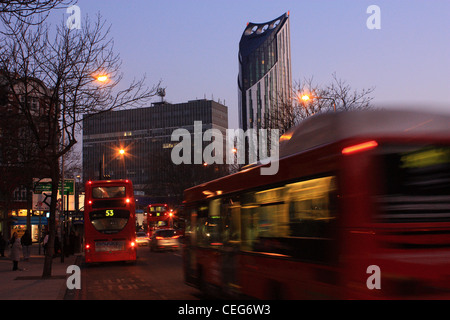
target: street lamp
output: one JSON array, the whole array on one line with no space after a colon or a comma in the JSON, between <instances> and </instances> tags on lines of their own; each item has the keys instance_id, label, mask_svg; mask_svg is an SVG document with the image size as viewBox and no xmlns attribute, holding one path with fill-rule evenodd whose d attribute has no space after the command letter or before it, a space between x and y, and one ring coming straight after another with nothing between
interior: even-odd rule
<instances>
[{"instance_id":1,"label":"street lamp","mask_svg":"<svg viewBox=\"0 0 450 320\"><path fill-rule=\"evenodd\" d=\"M108 161L108 163L105 163L105 152L102 153L102 160L100 163L99 181L100 180L104 180L102 179L106 178L105 171L106 166L113 160L119 157L121 155L124 161L124 157L126 154L126 150L122 147L119 148L121 149L115 148L114 147L116 153L113 154L113 158ZM110 178L109 176L108 174L108 178Z\"/></svg>"},{"instance_id":2,"label":"street lamp","mask_svg":"<svg viewBox=\"0 0 450 320\"><path fill-rule=\"evenodd\" d=\"M127 147L123 148L125 147L121 146L120 149L117 150L118 154L118 157L120 157L119 161L123 162L122 163L124 175L124 177L125 179L127 174L126 169L125 158L130 155L129 154L127 151Z\"/></svg>"},{"instance_id":3,"label":"street lamp","mask_svg":"<svg viewBox=\"0 0 450 320\"><path fill-rule=\"evenodd\" d=\"M300 96L300 99L305 102L309 101L312 98L318 99L331 100L333 103L334 112L336 112L336 102L334 98L328 97L312 96L312 97L307 94L304 94Z\"/></svg>"},{"instance_id":4,"label":"street lamp","mask_svg":"<svg viewBox=\"0 0 450 320\"><path fill-rule=\"evenodd\" d=\"M170 209L169 216L169 227L173 228L173 218L174 216L173 209Z\"/></svg>"},{"instance_id":5,"label":"street lamp","mask_svg":"<svg viewBox=\"0 0 450 320\"><path fill-rule=\"evenodd\" d=\"M99 75L95 77L97 81L102 82L100 83L104 83L108 81L109 80L109 76L106 74L102 74L100 75Z\"/></svg>"},{"instance_id":6,"label":"street lamp","mask_svg":"<svg viewBox=\"0 0 450 320\"><path fill-rule=\"evenodd\" d=\"M310 100L310 99L309 95L304 94L304 95L301 96L301 100L305 101L305 102L309 100Z\"/></svg>"}]
</instances>

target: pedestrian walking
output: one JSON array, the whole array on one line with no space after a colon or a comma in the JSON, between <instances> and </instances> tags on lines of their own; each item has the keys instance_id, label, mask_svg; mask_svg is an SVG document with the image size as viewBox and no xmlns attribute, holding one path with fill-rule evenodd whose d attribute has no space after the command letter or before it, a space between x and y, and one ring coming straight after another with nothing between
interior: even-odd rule
<instances>
[{"instance_id":1,"label":"pedestrian walking","mask_svg":"<svg viewBox=\"0 0 450 320\"><path fill-rule=\"evenodd\" d=\"M11 255L10 257L13 262L13 271L19 270L18 269L18 263L20 259L20 254L22 250L21 241L16 232L15 231L10 241L11 249Z\"/></svg>"},{"instance_id":2,"label":"pedestrian walking","mask_svg":"<svg viewBox=\"0 0 450 320\"><path fill-rule=\"evenodd\" d=\"M7 244L7 243L2 234L2 232L0 232L0 255L1 257L5 257L4 252L5 252L5 248Z\"/></svg>"},{"instance_id":3,"label":"pedestrian walking","mask_svg":"<svg viewBox=\"0 0 450 320\"><path fill-rule=\"evenodd\" d=\"M69 255L74 255L75 253L75 243L76 239L75 232L72 230L71 229L69 236L69 243L67 251Z\"/></svg>"},{"instance_id":4,"label":"pedestrian walking","mask_svg":"<svg viewBox=\"0 0 450 320\"><path fill-rule=\"evenodd\" d=\"M44 254L45 256L47 252L47 250L49 237L49 233L47 231L43 240Z\"/></svg>"},{"instance_id":5,"label":"pedestrian walking","mask_svg":"<svg viewBox=\"0 0 450 320\"><path fill-rule=\"evenodd\" d=\"M21 243L23 252L23 256L25 261L28 261L30 256L30 248L32 244L32 240L31 235L28 229L27 229L24 234L21 238Z\"/></svg>"},{"instance_id":6,"label":"pedestrian walking","mask_svg":"<svg viewBox=\"0 0 450 320\"><path fill-rule=\"evenodd\" d=\"M58 257L60 255L61 251L60 252L61 247L58 235L55 235L54 243L54 247L53 258Z\"/></svg>"}]
</instances>

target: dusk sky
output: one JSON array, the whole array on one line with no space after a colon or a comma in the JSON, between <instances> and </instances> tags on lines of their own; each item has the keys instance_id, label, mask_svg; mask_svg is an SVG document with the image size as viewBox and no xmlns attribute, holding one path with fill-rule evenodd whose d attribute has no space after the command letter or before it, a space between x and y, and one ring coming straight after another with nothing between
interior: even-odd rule
<instances>
[{"instance_id":1,"label":"dusk sky","mask_svg":"<svg viewBox=\"0 0 450 320\"><path fill-rule=\"evenodd\" d=\"M270 1L262 0L171 0L163 1L141 0L126 1L122 0L78 0L83 17L87 14L93 19L98 12L112 26L111 34L115 42L115 50L123 60L122 71L127 82L146 73L149 86L162 80L167 93L166 100L172 104L200 98L219 100L229 106L229 126L236 129L238 125L238 92L237 87L238 65L238 47L241 36L248 22L263 23L290 11L292 68L293 82L314 76L315 83L324 85L331 82L333 71L355 89L376 87L372 95L376 106L411 106L450 112L450 0L426 0L345 0ZM370 5L377 5L381 11L381 29L368 30L366 23L371 14L365 12ZM60 9L54 16L70 16Z\"/></svg>"}]
</instances>

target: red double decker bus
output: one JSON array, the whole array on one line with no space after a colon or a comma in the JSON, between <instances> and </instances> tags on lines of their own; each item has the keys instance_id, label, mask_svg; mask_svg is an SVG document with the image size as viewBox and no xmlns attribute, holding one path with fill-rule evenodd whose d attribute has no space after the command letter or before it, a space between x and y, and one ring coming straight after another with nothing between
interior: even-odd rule
<instances>
[{"instance_id":1,"label":"red double decker bus","mask_svg":"<svg viewBox=\"0 0 450 320\"><path fill-rule=\"evenodd\" d=\"M205 291L218 292L235 298L246 297L262 299L395 299L450 298L450 116L402 111L355 111L318 115L310 118L280 137L279 171L274 175L261 175L261 165L245 169L238 173L185 190L185 214L187 221L184 254L184 272L186 282Z\"/></svg>"},{"instance_id":2,"label":"red double decker bus","mask_svg":"<svg viewBox=\"0 0 450 320\"><path fill-rule=\"evenodd\" d=\"M135 202L132 182L129 180L103 180L101 181L88 181L85 186L85 209L84 213L85 239L85 259L86 263L95 262L122 261L136 261Z\"/></svg>"},{"instance_id":3,"label":"red double decker bus","mask_svg":"<svg viewBox=\"0 0 450 320\"><path fill-rule=\"evenodd\" d=\"M154 231L160 229L168 229L173 227L173 211L169 208L168 204L151 204L147 206L147 232L149 237L151 237Z\"/></svg>"}]
</instances>

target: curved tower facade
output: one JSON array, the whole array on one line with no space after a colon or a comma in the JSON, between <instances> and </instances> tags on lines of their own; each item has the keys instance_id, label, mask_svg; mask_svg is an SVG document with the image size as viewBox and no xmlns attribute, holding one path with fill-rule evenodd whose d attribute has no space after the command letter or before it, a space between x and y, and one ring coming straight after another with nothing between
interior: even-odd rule
<instances>
[{"instance_id":1,"label":"curved tower facade","mask_svg":"<svg viewBox=\"0 0 450 320\"><path fill-rule=\"evenodd\" d=\"M265 121L273 115L278 105L283 101L288 101L291 95L292 86L291 63L289 12L271 21L263 23L248 23L242 35L239 45L239 74L238 79L239 101L239 126L244 130L251 128L263 128Z\"/></svg>"}]
</instances>

